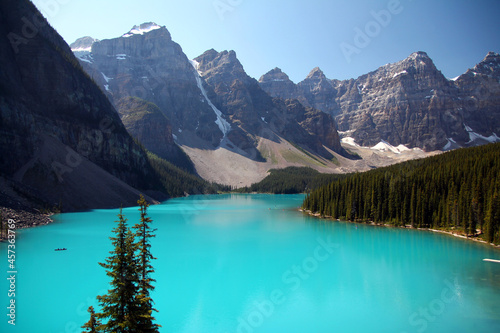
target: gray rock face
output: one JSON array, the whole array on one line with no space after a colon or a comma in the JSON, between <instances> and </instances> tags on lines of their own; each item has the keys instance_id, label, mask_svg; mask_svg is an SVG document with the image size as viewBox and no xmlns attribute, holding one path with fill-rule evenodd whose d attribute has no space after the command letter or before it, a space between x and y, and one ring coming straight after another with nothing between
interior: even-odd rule
<instances>
[{"instance_id":1,"label":"gray rock face","mask_svg":"<svg viewBox=\"0 0 500 333\"><path fill-rule=\"evenodd\" d=\"M452 145L455 141L460 147L495 140L494 133L500 132L498 120L499 98L499 60L497 54L491 53L478 65L454 81L445 78L425 52L416 52L403 61L383 66L375 71L354 79L342 81L327 79L318 68L314 69L305 80L296 85L296 93L294 97L303 103L335 116L340 131L348 131L358 144L365 146L372 146L383 140L397 146L402 144L410 148L419 147L425 150L439 150ZM283 88L270 87L261 82L261 86L273 96L278 96ZM475 143L470 138L477 139Z\"/></svg>"},{"instance_id":2,"label":"gray rock face","mask_svg":"<svg viewBox=\"0 0 500 333\"><path fill-rule=\"evenodd\" d=\"M354 80L343 82L338 89L340 93L338 99L341 111L337 117L339 128L344 131L354 130L352 135L360 145L372 146L383 140L397 146L401 144L411 147L419 147L425 150L435 150L443 148L446 144L448 136L458 138L464 134L462 129L450 120L455 119L460 116L456 111L456 99L449 97L457 94L455 87L438 71L429 57L424 52L418 52L401 62L384 66L373 72Z\"/></svg>"},{"instance_id":3,"label":"gray rock face","mask_svg":"<svg viewBox=\"0 0 500 333\"><path fill-rule=\"evenodd\" d=\"M77 39L74 43L73 42L70 46L71 49L75 56L80 57L88 54L92 51L91 50L93 44L99 40L93 38L89 36L88 36Z\"/></svg>"},{"instance_id":4,"label":"gray rock face","mask_svg":"<svg viewBox=\"0 0 500 333\"><path fill-rule=\"evenodd\" d=\"M278 98L273 100L260 86L258 82L246 74L234 51L224 51L219 53L213 50L209 50L195 60L199 65L199 70L207 83L214 91L215 99L223 111L235 125L235 130L230 133L230 139L238 145L246 145L241 140L241 132L251 139L257 136L269 138L278 135L292 142L303 146L324 157L331 157L323 147L324 145L337 152L343 152L333 118L318 110L307 108L297 102L288 101ZM279 69L274 73L279 75ZM281 79L287 79L283 75Z\"/></svg>"},{"instance_id":5,"label":"gray rock face","mask_svg":"<svg viewBox=\"0 0 500 333\"><path fill-rule=\"evenodd\" d=\"M143 151L130 137L113 107L106 97L82 69L66 43L49 25L30 1L7 0L0 3L1 22L0 35L10 37L0 39L0 151L0 169L5 177L33 190L30 199L45 201L47 209L60 202L66 210L106 207L133 204L138 195L128 184L147 191L152 183L152 170ZM110 187L106 190L95 187L100 183Z\"/></svg>"},{"instance_id":6,"label":"gray rock face","mask_svg":"<svg viewBox=\"0 0 500 333\"><path fill-rule=\"evenodd\" d=\"M92 52L81 58L81 63L89 74L106 92L111 101L116 105L122 98L132 96L154 103L170 121L174 132L180 143L185 144L202 141L212 146L217 146L223 136L215 122L216 116L203 97L198 87L194 69L178 44L172 41L170 34L165 27L160 27L151 22L133 28L130 32L118 38L95 42L92 46ZM197 136L198 140L192 138Z\"/></svg>"},{"instance_id":7,"label":"gray rock face","mask_svg":"<svg viewBox=\"0 0 500 333\"><path fill-rule=\"evenodd\" d=\"M213 149L222 144L227 144L246 156L256 160L263 160L257 149L258 137L273 138L287 134L286 139L296 142L317 153L329 156L323 145L341 152L340 142L333 119L323 116L320 111L295 107L290 111L282 100L275 100L264 91L256 80L249 77L233 51L218 52L214 50L210 50L194 60L189 61L178 44L173 42L167 29L151 22L135 27L128 33L119 38L93 42L91 53L80 57L81 64L89 74L103 89L115 105L125 98L130 96L154 103L169 120L176 143L196 148ZM158 141L151 138L153 132L142 129L141 133L149 132L149 136L144 143L147 149L159 151ZM139 131L137 124L125 123L129 131ZM168 142L164 140L163 144L174 146L174 142ZM139 126L148 126L142 120ZM163 151L175 151L172 147Z\"/></svg>"},{"instance_id":8,"label":"gray rock face","mask_svg":"<svg viewBox=\"0 0 500 333\"><path fill-rule=\"evenodd\" d=\"M336 116L339 110L339 105L336 103L335 98L338 92L334 81L328 79L320 68L316 67L310 72L306 78L297 85L297 90L299 94L298 99L306 105L316 108L332 115Z\"/></svg>"},{"instance_id":9,"label":"gray rock face","mask_svg":"<svg viewBox=\"0 0 500 333\"><path fill-rule=\"evenodd\" d=\"M167 159L176 165L184 169L194 173L192 164L179 147L175 144L171 125L168 119L155 104L146 101L136 97L124 97L115 105L123 123L131 135L136 138L151 152L162 158Z\"/></svg>"},{"instance_id":10,"label":"gray rock face","mask_svg":"<svg viewBox=\"0 0 500 333\"><path fill-rule=\"evenodd\" d=\"M259 83L264 91L272 91L273 97L278 97L284 99L291 99L297 97L297 89L295 84L289 78L280 68L275 68L264 75L259 79Z\"/></svg>"},{"instance_id":11,"label":"gray rock face","mask_svg":"<svg viewBox=\"0 0 500 333\"><path fill-rule=\"evenodd\" d=\"M467 126L468 135L467 139L471 141L475 140L479 143L484 143L484 138L488 138L487 142L495 140L500 131L500 55L491 51L481 62L454 81L455 85L459 90L460 111L463 115L464 122ZM482 138L473 133L481 134Z\"/></svg>"}]
</instances>

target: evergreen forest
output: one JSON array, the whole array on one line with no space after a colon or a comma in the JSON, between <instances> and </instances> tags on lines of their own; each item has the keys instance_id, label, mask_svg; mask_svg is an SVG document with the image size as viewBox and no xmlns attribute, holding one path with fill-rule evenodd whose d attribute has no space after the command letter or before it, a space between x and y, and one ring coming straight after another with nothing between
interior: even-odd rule
<instances>
[{"instance_id":1,"label":"evergreen forest","mask_svg":"<svg viewBox=\"0 0 500 333\"><path fill-rule=\"evenodd\" d=\"M271 173L260 182L237 190L238 192L249 193L255 192L260 193L285 194L293 194L309 192L311 190L319 187L324 184L346 176L338 174L323 174L309 167L288 167L283 169L273 169L268 172Z\"/></svg>"},{"instance_id":2,"label":"evergreen forest","mask_svg":"<svg viewBox=\"0 0 500 333\"><path fill-rule=\"evenodd\" d=\"M191 173L184 169L182 169L168 161L167 161L148 151L147 154L148 159L160 183L156 185L158 190L165 193L170 197L181 197L187 194L216 194L219 192L226 192L231 190L231 186L222 185L208 182L197 175Z\"/></svg>"},{"instance_id":3,"label":"evergreen forest","mask_svg":"<svg viewBox=\"0 0 500 333\"><path fill-rule=\"evenodd\" d=\"M417 228L429 228L449 230L468 236L479 236L488 242L500 244L499 230L500 226L500 142L479 147L460 149L429 158L411 161L362 173L355 173L336 180L311 192L303 201L303 209L319 216L358 222L369 222L391 224L397 226L409 226Z\"/></svg>"}]
</instances>

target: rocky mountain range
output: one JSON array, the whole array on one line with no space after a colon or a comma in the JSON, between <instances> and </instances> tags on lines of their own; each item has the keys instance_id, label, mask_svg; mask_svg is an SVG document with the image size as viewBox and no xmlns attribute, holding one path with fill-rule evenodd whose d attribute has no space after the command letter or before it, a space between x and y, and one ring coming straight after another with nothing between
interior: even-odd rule
<instances>
[{"instance_id":1,"label":"rocky mountain range","mask_svg":"<svg viewBox=\"0 0 500 333\"><path fill-rule=\"evenodd\" d=\"M342 81L329 79L316 67L302 82L295 84L278 67L266 74L258 81L247 75L235 52L209 50L190 61L166 28L151 22L136 26L120 37L104 40L85 37L68 46L29 0L4 0L0 6L0 33L7 38L0 39L0 182L2 186L0 205L13 208L62 206L66 211L134 204L140 192L150 193L149 200L165 198L161 192L170 181L176 181L175 193L183 193L184 180L164 159L187 171L193 188L200 186L198 175L210 181L237 186L249 185L262 179L270 169L291 166L310 166L322 172L345 172L360 171L426 155L424 151L445 150L499 140L500 56L490 52L483 61L456 79L446 79L424 52L416 52L401 62L386 65L356 79Z\"/></svg>"},{"instance_id":2,"label":"rocky mountain range","mask_svg":"<svg viewBox=\"0 0 500 333\"><path fill-rule=\"evenodd\" d=\"M269 150L273 151L275 161L280 160L284 151L287 156L290 150L295 157L289 157L285 163L296 164L296 154L314 164L316 158L325 160L322 164L329 164L336 154L347 154L341 145L333 117L321 111L297 102L272 97L262 89L257 80L249 77L233 51L218 52L212 49L193 60L189 60L178 44L173 41L167 29L154 23L145 23L134 27L127 33L117 38L98 41L90 37L84 37L71 45L85 71L93 78L117 109L127 129L143 143L147 149L175 163L180 159L174 155L177 147L182 147L194 161L196 172L214 181L231 182L230 177L217 178L228 171L225 159L205 156L211 151L215 154L228 154L247 163L269 163ZM157 117L161 113L164 117L152 127L147 121L134 122L129 120L141 118L134 109L137 99L153 104ZM265 145L278 145L286 141L292 147L280 148L277 152ZM231 172L239 173L242 181L254 180L232 168ZM219 170L214 179L212 172L205 170L208 165L211 170ZM260 179L265 175L264 171L259 173ZM180 161L180 165L190 164L185 161ZM242 169L248 166L238 163ZM131 96L136 100L130 104Z\"/></svg>"},{"instance_id":3,"label":"rocky mountain range","mask_svg":"<svg viewBox=\"0 0 500 333\"><path fill-rule=\"evenodd\" d=\"M119 112L128 130L153 152L180 165L189 165L176 148L181 147L189 156L197 173L210 180L236 185L257 180L270 168L292 165L307 165L322 171L366 170L372 166L380 166L384 158L388 164L400 159L359 151L367 147L400 154L417 148L428 152L445 150L497 141L499 132L499 55L492 52L477 66L454 80L445 78L425 52L416 52L398 63L386 65L359 78L341 81L329 79L319 68L314 68L303 81L296 84L277 67L257 80L247 75L235 52L209 50L191 61L173 40L167 29L154 23L145 23L134 27L121 37L100 41L87 36L70 45L88 74L98 83ZM123 103L123 99L130 101L131 97L155 105L156 114L165 115L152 129L143 121L136 123L129 120L139 118L131 114L130 103ZM344 148L362 156L364 161L353 163L342 158L349 155ZM250 169L260 175L252 178L246 170Z\"/></svg>"},{"instance_id":4,"label":"rocky mountain range","mask_svg":"<svg viewBox=\"0 0 500 333\"><path fill-rule=\"evenodd\" d=\"M272 96L297 99L304 105L313 107L334 116L340 130L344 136L354 140L356 144L371 147L381 142L386 142L394 146L403 145L408 148L421 148L427 151L442 150L499 141L500 125L500 56L492 51L477 65L458 78L448 79L438 70L429 56L424 52L416 52L400 62L383 66L372 72L355 79L341 81L328 79L320 69L316 68L301 82L295 84L277 67L260 78L259 82L262 88Z\"/></svg>"}]
</instances>

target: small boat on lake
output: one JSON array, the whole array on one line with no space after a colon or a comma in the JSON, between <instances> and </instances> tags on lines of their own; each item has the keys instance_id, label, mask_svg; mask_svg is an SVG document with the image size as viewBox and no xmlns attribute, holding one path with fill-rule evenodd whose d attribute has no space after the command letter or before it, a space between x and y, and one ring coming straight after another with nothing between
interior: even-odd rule
<instances>
[{"instance_id":1,"label":"small boat on lake","mask_svg":"<svg viewBox=\"0 0 500 333\"><path fill-rule=\"evenodd\" d=\"M483 259L483 261L487 262L500 263L500 260L492 259Z\"/></svg>"},{"instance_id":2,"label":"small boat on lake","mask_svg":"<svg viewBox=\"0 0 500 333\"><path fill-rule=\"evenodd\" d=\"M59 248L55 249L55 251L64 251L68 249L66 248Z\"/></svg>"}]
</instances>

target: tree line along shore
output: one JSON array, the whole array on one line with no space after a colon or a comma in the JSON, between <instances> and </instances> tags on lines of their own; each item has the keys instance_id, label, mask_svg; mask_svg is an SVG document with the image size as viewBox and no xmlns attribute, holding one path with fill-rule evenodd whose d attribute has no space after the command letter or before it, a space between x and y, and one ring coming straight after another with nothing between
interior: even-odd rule
<instances>
[{"instance_id":1,"label":"tree line along shore","mask_svg":"<svg viewBox=\"0 0 500 333\"><path fill-rule=\"evenodd\" d=\"M489 243L500 244L500 143L483 146L457 150L429 158L411 161L362 173L350 174L310 192L305 199L302 208L318 216L357 222L368 222L398 226L452 231L468 237L478 237Z\"/></svg>"},{"instance_id":2,"label":"tree line along shore","mask_svg":"<svg viewBox=\"0 0 500 333\"><path fill-rule=\"evenodd\" d=\"M461 149L428 158L410 161L361 173L342 175L327 175L308 168L293 167L271 171L269 176L259 183L236 191L241 192L280 193L308 193L301 208L312 215L356 222L364 222L444 231L470 238L500 245L500 143L477 147ZM6 208L1 210L3 221L7 218L18 218L21 227L28 227L50 223L50 216L46 214L35 214Z\"/></svg>"}]
</instances>

